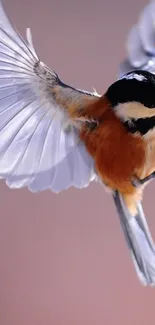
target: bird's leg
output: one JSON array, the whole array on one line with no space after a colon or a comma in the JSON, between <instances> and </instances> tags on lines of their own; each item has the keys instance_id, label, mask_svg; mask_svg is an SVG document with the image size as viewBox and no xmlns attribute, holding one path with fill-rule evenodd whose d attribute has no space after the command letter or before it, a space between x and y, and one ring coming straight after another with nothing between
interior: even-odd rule
<instances>
[{"instance_id":1,"label":"bird's leg","mask_svg":"<svg viewBox=\"0 0 155 325\"><path fill-rule=\"evenodd\" d=\"M136 188L140 187L140 186L145 184L147 182L155 178L155 172L151 173L151 174L147 176L142 179L135 178L132 182L133 186L137 187Z\"/></svg>"}]
</instances>

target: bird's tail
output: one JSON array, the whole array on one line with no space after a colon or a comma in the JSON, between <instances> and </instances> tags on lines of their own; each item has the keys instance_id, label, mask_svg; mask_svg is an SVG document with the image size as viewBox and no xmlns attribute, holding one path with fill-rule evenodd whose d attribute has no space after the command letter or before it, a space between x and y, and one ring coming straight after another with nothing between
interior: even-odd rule
<instances>
[{"instance_id":1,"label":"bird's tail","mask_svg":"<svg viewBox=\"0 0 155 325\"><path fill-rule=\"evenodd\" d=\"M152 239L146 220L142 207L139 202L137 206L137 211L138 211L136 216L132 216L129 211L121 195L118 191L115 191L113 195L114 200L119 216L120 220L126 240L128 244L138 276L143 285L147 285L154 286L155 284L155 246Z\"/></svg>"}]
</instances>

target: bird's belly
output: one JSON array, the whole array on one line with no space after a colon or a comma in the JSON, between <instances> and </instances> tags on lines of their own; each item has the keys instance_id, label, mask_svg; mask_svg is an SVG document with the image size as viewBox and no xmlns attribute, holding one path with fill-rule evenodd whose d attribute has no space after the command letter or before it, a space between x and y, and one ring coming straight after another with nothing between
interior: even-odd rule
<instances>
[{"instance_id":1,"label":"bird's belly","mask_svg":"<svg viewBox=\"0 0 155 325\"><path fill-rule=\"evenodd\" d=\"M101 126L91 133L82 135L84 141L87 149L94 159L95 160L96 170L103 182L105 184L110 188L116 190L126 193L131 193L135 191L135 189L131 182L134 177L142 178L143 171L145 166L146 152L145 145L143 139L139 136L135 136L129 133L123 128L116 125L110 125L104 123L104 126Z\"/></svg>"},{"instance_id":2,"label":"bird's belly","mask_svg":"<svg viewBox=\"0 0 155 325\"><path fill-rule=\"evenodd\" d=\"M145 168L143 172L143 177L145 177L149 175L154 172L155 172L155 132L153 128L152 132L149 132L145 139L146 156L145 163Z\"/></svg>"}]
</instances>

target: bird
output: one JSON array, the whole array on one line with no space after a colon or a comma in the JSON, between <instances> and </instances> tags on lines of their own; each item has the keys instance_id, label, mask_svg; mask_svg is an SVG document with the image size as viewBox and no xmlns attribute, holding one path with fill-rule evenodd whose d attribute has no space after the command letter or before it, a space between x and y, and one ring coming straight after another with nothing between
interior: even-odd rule
<instances>
[{"instance_id":1,"label":"bird","mask_svg":"<svg viewBox=\"0 0 155 325\"><path fill-rule=\"evenodd\" d=\"M138 279L143 286L155 286L155 245L146 220L142 205L144 189L155 176L155 42L155 29L154 25L155 11L155 1L150 1L143 9L136 24L131 29L126 40L126 58L119 64L118 75L115 80L102 95L98 94L96 90L91 92L79 89L62 81L58 74L41 61L35 49L30 28L26 29L26 39L23 38L13 25L5 10L3 3L0 0L0 179L5 180L7 186L11 189L20 189L25 187L33 193L49 190L56 194L71 187L82 189L88 187L90 183L96 182L108 190L112 198L133 263Z\"/></svg>"}]
</instances>

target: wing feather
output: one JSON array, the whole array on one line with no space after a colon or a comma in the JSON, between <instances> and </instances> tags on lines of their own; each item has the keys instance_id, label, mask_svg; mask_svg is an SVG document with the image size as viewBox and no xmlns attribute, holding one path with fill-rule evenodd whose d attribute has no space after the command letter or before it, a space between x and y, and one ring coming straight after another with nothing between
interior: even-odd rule
<instances>
[{"instance_id":1,"label":"wing feather","mask_svg":"<svg viewBox=\"0 0 155 325\"><path fill-rule=\"evenodd\" d=\"M119 73L120 77L125 74L133 70L139 69L144 70L151 71L149 72L155 73L155 1L153 0L148 3L144 8L140 14L137 24L133 26L129 33L126 44L127 54L127 58L122 62L120 66Z\"/></svg>"},{"instance_id":2,"label":"wing feather","mask_svg":"<svg viewBox=\"0 0 155 325\"><path fill-rule=\"evenodd\" d=\"M88 98L92 98L99 95L74 88L63 83L55 72L51 70L40 61L34 48L30 29L27 29L27 43L25 42L12 25L5 12L1 2L0 3L0 177L5 179L7 185L11 188L15 188L28 187L31 191L35 192L49 189L55 192L59 192L71 186L79 188L87 186L95 177L94 164L83 143L79 140L78 131L70 121L70 131L66 132L63 126L69 118L65 110L70 103L74 103L81 106Z\"/></svg>"}]
</instances>

